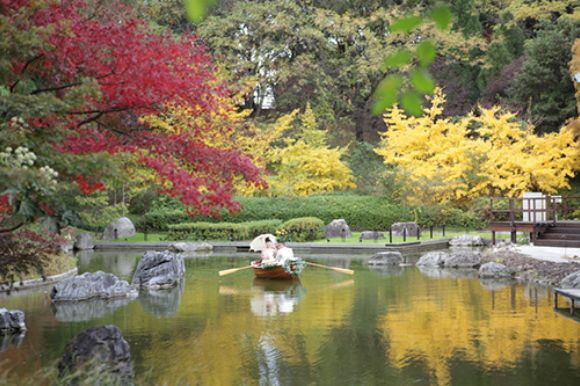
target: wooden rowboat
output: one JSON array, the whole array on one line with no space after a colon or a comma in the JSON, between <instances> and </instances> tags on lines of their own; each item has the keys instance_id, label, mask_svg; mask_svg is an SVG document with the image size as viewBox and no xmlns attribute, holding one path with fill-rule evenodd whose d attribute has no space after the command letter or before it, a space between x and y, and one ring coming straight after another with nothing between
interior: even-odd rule
<instances>
[{"instance_id":1,"label":"wooden rowboat","mask_svg":"<svg viewBox=\"0 0 580 386\"><path fill-rule=\"evenodd\" d=\"M264 265L252 265L256 278L278 280L293 280L298 278L305 264L301 259L296 261L289 261L282 266L278 265L262 266Z\"/></svg>"},{"instance_id":2,"label":"wooden rowboat","mask_svg":"<svg viewBox=\"0 0 580 386\"><path fill-rule=\"evenodd\" d=\"M253 267L254 272L256 278L266 279L285 280L292 280L298 277L297 275L294 275L288 272L281 266L275 266L277 267L265 268L261 268Z\"/></svg>"}]
</instances>

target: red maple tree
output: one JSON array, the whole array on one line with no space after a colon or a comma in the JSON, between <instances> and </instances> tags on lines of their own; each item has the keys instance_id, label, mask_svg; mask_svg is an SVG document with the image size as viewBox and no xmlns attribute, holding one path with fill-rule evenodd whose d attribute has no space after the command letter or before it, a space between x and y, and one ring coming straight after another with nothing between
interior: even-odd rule
<instances>
[{"instance_id":1,"label":"red maple tree","mask_svg":"<svg viewBox=\"0 0 580 386\"><path fill-rule=\"evenodd\" d=\"M8 71L3 77L4 87L14 95L21 93L35 101L45 96L52 104L49 108L26 118L30 128L29 136L40 135L51 144L55 153L82 156L105 152L110 154L125 153L135 154L141 163L156 172L164 182L163 192L180 199L193 213L216 214L220 208L237 209L237 204L232 200L233 180L240 177L250 183L265 184L260 176L261 172L246 156L233 147L228 149L210 147L198 139L195 134L208 128L198 127L190 132L177 134L152 130L138 122L141 115L160 112L164 104L171 101L191 106L208 117L219 112L220 96L228 93L227 85L216 81L214 67L205 48L195 36L187 34L176 36L166 32L153 31L133 13L132 9L118 1L86 0L45 0L0 0L0 15L14 26L14 34L33 35L43 43L26 47L13 57ZM84 193L103 187L93 169L90 177L76 171L59 170L61 176L77 182ZM24 82L35 86L21 91L19 85ZM47 153L42 157L50 159L51 155Z\"/></svg>"}]
</instances>

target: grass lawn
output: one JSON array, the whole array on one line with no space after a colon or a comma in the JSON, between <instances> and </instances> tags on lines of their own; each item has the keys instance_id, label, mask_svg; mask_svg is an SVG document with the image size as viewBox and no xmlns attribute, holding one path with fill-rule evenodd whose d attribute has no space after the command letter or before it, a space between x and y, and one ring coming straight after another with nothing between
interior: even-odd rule
<instances>
[{"instance_id":1,"label":"grass lawn","mask_svg":"<svg viewBox=\"0 0 580 386\"><path fill-rule=\"evenodd\" d=\"M490 231L473 230L455 229L446 230L444 237L440 228L433 231L433 239L450 238L457 236L466 234L474 236L479 236L490 239L492 235ZM321 243L331 242L338 243L342 242L347 243L359 243L361 232L352 232L352 236L344 239L339 237L327 239L319 240L314 242ZM384 232L385 236L385 239L373 240L362 240L363 243L389 243L389 237L388 232ZM495 234L497 239L509 239L511 235L507 232L499 232ZM431 239L428 231L424 231L421 235L420 240L423 241ZM393 243L403 243L403 237L399 236L393 235ZM417 242L417 237L407 237L405 242Z\"/></svg>"},{"instance_id":2,"label":"grass lawn","mask_svg":"<svg viewBox=\"0 0 580 386\"><path fill-rule=\"evenodd\" d=\"M152 242L159 241L165 241L165 234L153 233L147 233L147 239L145 239L145 237L144 233L137 233L129 238L125 238L116 240L111 240L111 242L141 242L148 241Z\"/></svg>"}]
</instances>

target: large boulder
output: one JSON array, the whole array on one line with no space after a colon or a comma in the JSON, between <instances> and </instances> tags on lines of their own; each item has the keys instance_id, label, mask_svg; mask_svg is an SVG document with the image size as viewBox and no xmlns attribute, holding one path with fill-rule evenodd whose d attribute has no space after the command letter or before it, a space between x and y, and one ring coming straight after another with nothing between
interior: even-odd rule
<instances>
[{"instance_id":1,"label":"large boulder","mask_svg":"<svg viewBox=\"0 0 580 386\"><path fill-rule=\"evenodd\" d=\"M122 239L130 237L136 234L135 228L131 220L125 216L114 221L108 225L105 229L103 233L103 240L111 240Z\"/></svg>"},{"instance_id":2,"label":"large boulder","mask_svg":"<svg viewBox=\"0 0 580 386\"><path fill-rule=\"evenodd\" d=\"M171 244L170 249L175 252L210 252L213 250L213 246L211 244L207 243L182 242L181 242L178 242Z\"/></svg>"},{"instance_id":3,"label":"large boulder","mask_svg":"<svg viewBox=\"0 0 580 386\"><path fill-rule=\"evenodd\" d=\"M465 235L461 235L453 238L449 242L451 246L464 247L480 246L484 246L486 244L484 240L479 236Z\"/></svg>"},{"instance_id":4,"label":"large boulder","mask_svg":"<svg viewBox=\"0 0 580 386\"><path fill-rule=\"evenodd\" d=\"M94 249L94 245L91 234L86 233L82 233L77 235L75 240L74 247L75 250L87 250Z\"/></svg>"},{"instance_id":5,"label":"large boulder","mask_svg":"<svg viewBox=\"0 0 580 386\"><path fill-rule=\"evenodd\" d=\"M578 270L568 275L561 280L560 285L561 288L570 289L580 289L580 270Z\"/></svg>"},{"instance_id":6,"label":"large boulder","mask_svg":"<svg viewBox=\"0 0 580 386\"><path fill-rule=\"evenodd\" d=\"M394 235L397 235L402 236L404 232L405 233L407 237L416 237L419 231L419 226L414 222L396 222L398 223L393 223L391 227L391 230Z\"/></svg>"},{"instance_id":7,"label":"large boulder","mask_svg":"<svg viewBox=\"0 0 580 386\"><path fill-rule=\"evenodd\" d=\"M450 256L444 260L443 265L444 268L478 268L481 264L481 253L478 251L474 251L470 249L458 249L454 250L451 250Z\"/></svg>"},{"instance_id":8,"label":"large boulder","mask_svg":"<svg viewBox=\"0 0 580 386\"><path fill-rule=\"evenodd\" d=\"M384 239L385 237L384 233L383 232L375 231L362 231L360 235L360 241L365 240L373 240Z\"/></svg>"},{"instance_id":9,"label":"large boulder","mask_svg":"<svg viewBox=\"0 0 580 386\"><path fill-rule=\"evenodd\" d=\"M127 305L135 299L128 297L122 297L124 298L104 299L95 298L79 302L63 302L53 303L51 307L56 319L61 322L75 322L88 321L100 318L108 314L112 313L117 309Z\"/></svg>"},{"instance_id":10,"label":"large boulder","mask_svg":"<svg viewBox=\"0 0 580 386\"><path fill-rule=\"evenodd\" d=\"M447 252L439 251L433 251L422 255L416 264L418 266L430 267L437 268L443 266L445 260L449 259L449 255Z\"/></svg>"},{"instance_id":11,"label":"large boulder","mask_svg":"<svg viewBox=\"0 0 580 386\"><path fill-rule=\"evenodd\" d=\"M398 265L404 262L403 255L399 252L393 252L389 251L387 252L380 252L371 257L367 263L369 265L385 266L386 265Z\"/></svg>"},{"instance_id":12,"label":"large boulder","mask_svg":"<svg viewBox=\"0 0 580 386\"><path fill-rule=\"evenodd\" d=\"M325 226L325 235L327 238L336 237L351 237L352 235L350 228L344 219L337 219L330 221L332 222Z\"/></svg>"},{"instance_id":13,"label":"large boulder","mask_svg":"<svg viewBox=\"0 0 580 386\"><path fill-rule=\"evenodd\" d=\"M25 316L24 312L19 310L9 310L5 308L0 308L0 335L17 334L26 331Z\"/></svg>"},{"instance_id":14,"label":"large boulder","mask_svg":"<svg viewBox=\"0 0 580 386\"><path fill-rule=\"evenodd\" d=\"M93 273L87 272L57 284L53 287L50 295L53 302L68 301L78 301L96 298L105 299L129 297L130 298L136 298L139 292L126 281L120 279L112 274L98 271Z\"/></svg>"},{"instance_id":15,"label":"large boulder","mask_svg":"<svg viewBox=\"0 0 580 386\"><path fill-rule=\"evenodd\" d=\"M502 264L494 262L489 262L482 265L479 269L479 274L480 278L488 279L493 278L509 278L513 277L514 272L506 266Z\"/></svg>"},{"instance_id":16,"label":"large boulder","mask_svg":"<svg viewBox=\"0 0 580 386\"><path fill-rule=\"evenodd\" d=\"M80 333L67 344L63 356L58 364L60 378L66 378L72 384L91 384L102 385L115 384L124 385L133 383L133 370L131 360L130 346L116 326L108 325L91 328Z\"/></svg>"},{"instance_id":17,"label":"large boulder","mask_svg":"<svg viewBox=\"0 0 580 386\"><path fill-rule=\"evenodd\" d=\"M170 288L176 286L182 279L185 273L185 266L183 256L169 251L147 251L140 260L135 271L132 281L133 284L152 289Z\"/></svg>"}]
</instances>

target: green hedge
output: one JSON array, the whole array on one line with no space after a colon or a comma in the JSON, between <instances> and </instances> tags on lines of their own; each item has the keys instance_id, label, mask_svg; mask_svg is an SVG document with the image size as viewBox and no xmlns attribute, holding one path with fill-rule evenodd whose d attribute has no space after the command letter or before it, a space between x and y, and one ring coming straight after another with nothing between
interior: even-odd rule
<instances>
[{"instance_id":1,"label":"green hedge","mask_svg":"<svg viewBox=\"0 0 580 386\"><path fill-rule=\"evenodd\" d=\"M281 241L292 241L296 242L313 241L321 239L324 237L324 222L320 219L313 217L300 218L292 219L280 225L276 230L276 234Z\"/></svg>"},{"instance_id":2,"label":"green hedge","mask_svg":"<svg viewBox=\"0 0 580 386\"><path fill-rule=\"evenodd\" d=\"M476 213L443 206L431 207L412 207L404 204L394 203L383 197L364 195L341 194L343 195L327 195L304 197L268 197L237 198L243 209L238 213L223 213L219 219L204 217L196 217L190 218L186 215L185 210L173 209L158 209L144 215L142 223L150 231L166 231L170 225L188 222L205 222L209 223L224 222L237 223L273 219L279 219L283 221L304 217L315 217L321 219L326 225L333 220L342 218L346 220L352 230L356 231L369 230L386 230L393 222L410 221L417 221L422 225L435 225L462 226L476 227L481 226L483 222Z\"/></svg>"},{"instance_id":3,"label":"green hedge","mask_svg":"<svg viewBox=\"0 0 580 386\"><path fill-rule=\"evenodd\" d=\"M172 240L221 240L230 241L248 240L253 238L260 234L267 233L274 233L278 226L282 224L281 220L273 219L275 220L268 220L239 223L210 223L206 222L188 223L177 224L168 226L168 231L167 239Z\"/></svg>"}]
</instances>

